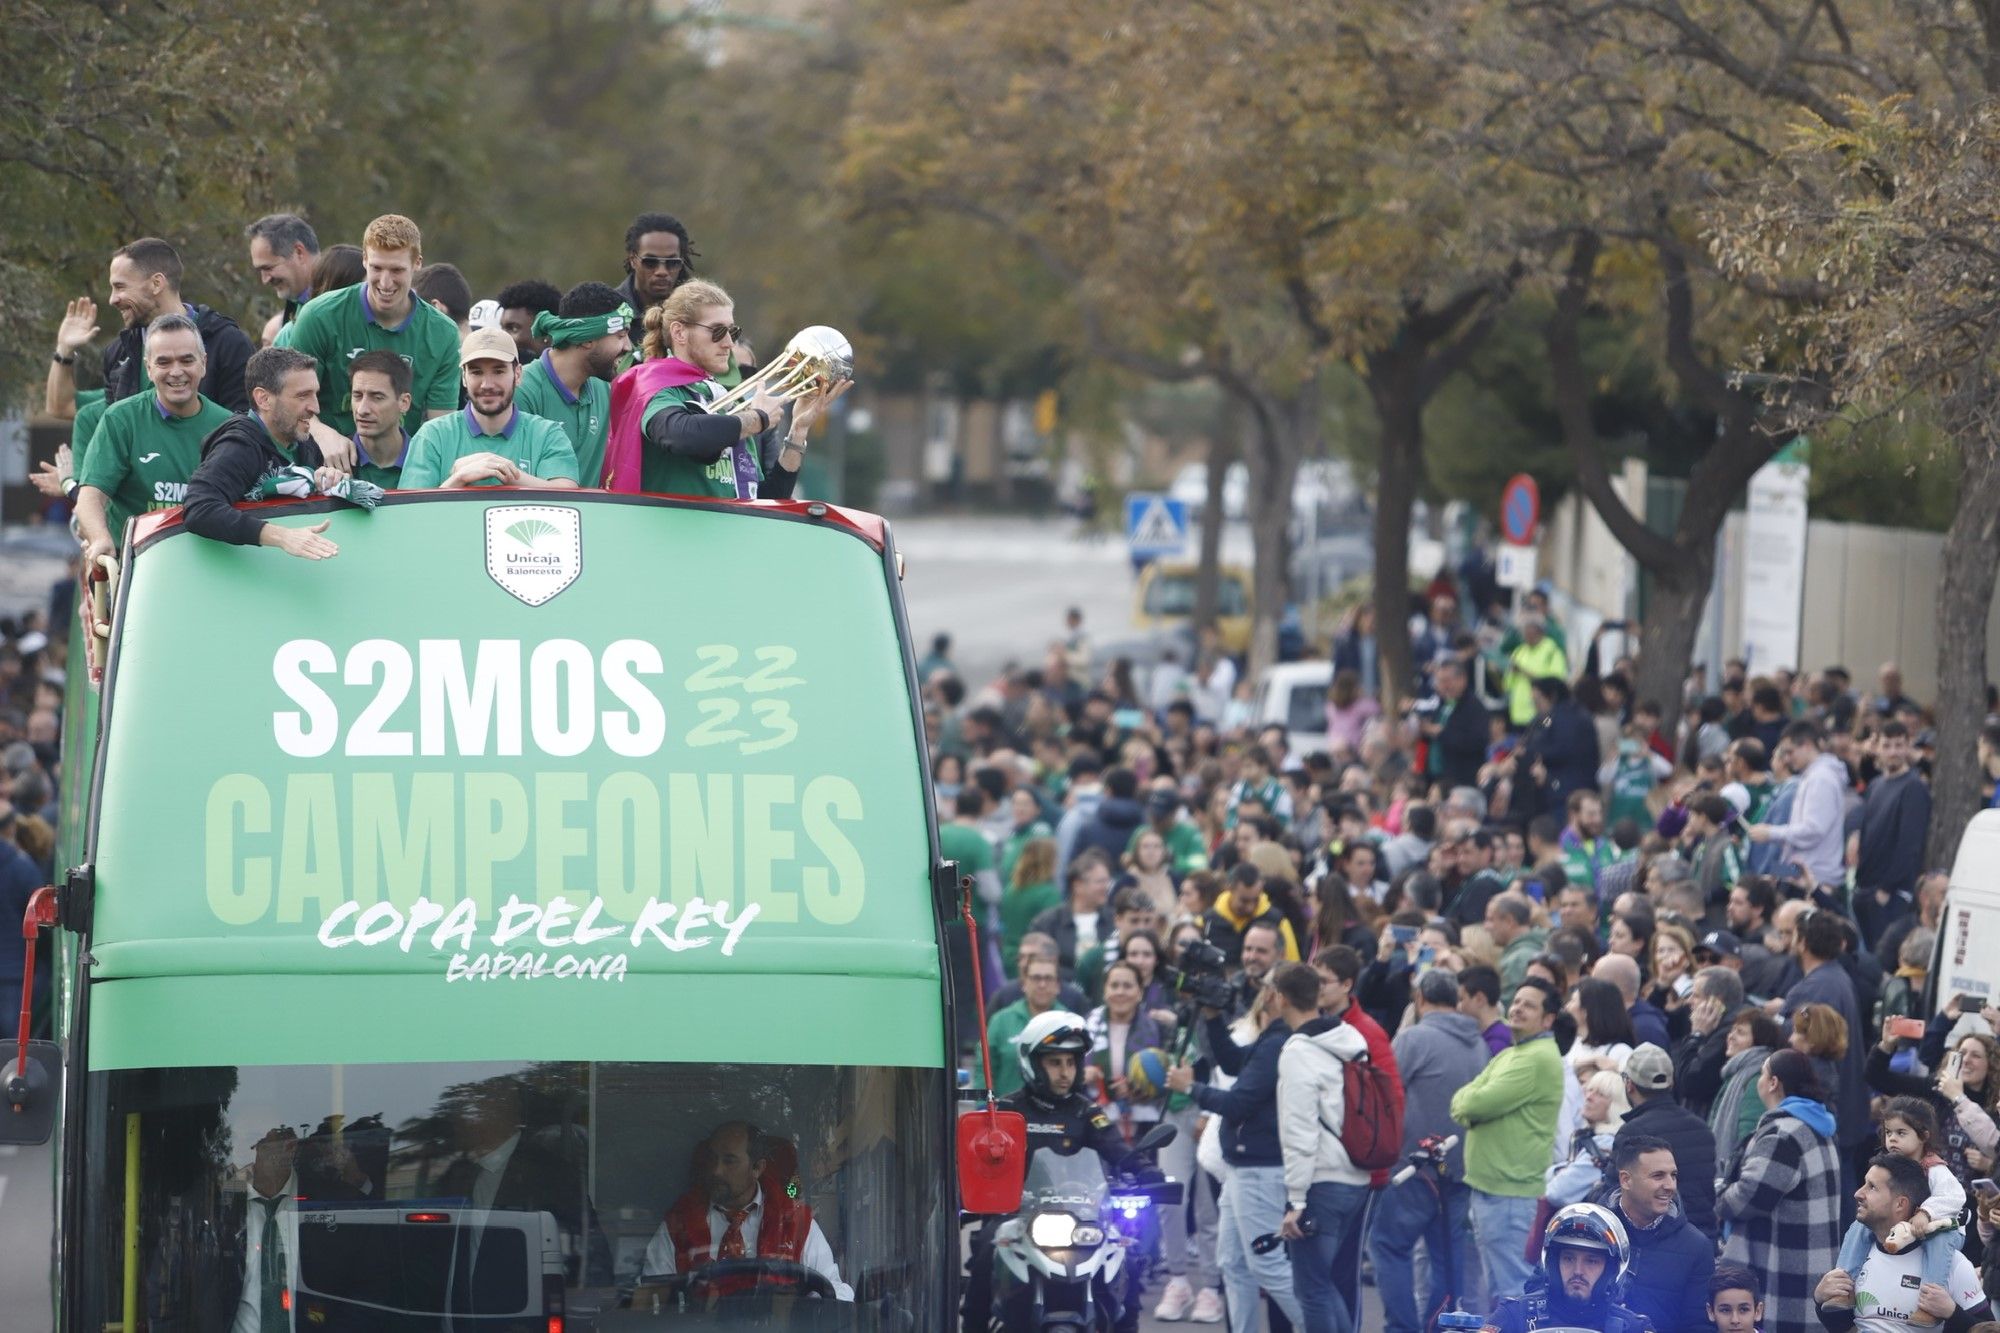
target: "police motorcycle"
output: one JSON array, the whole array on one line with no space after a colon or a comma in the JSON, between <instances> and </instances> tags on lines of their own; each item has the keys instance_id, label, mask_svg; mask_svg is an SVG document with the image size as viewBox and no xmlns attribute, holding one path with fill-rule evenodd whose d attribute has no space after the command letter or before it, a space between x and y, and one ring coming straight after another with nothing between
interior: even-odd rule
<instances>
[{"instance_id":1,"label":"police motorcycle","mask_svg":"<svg viewBox=\"0 0 2000 1333\"><path fill-rule=\"evenodd\" d=\"M1115 1167L1084 1137L1072 1142L1067 1134L1034 1149L1029 1157L1019 1212L999 1224L991 1241L997 1281L992 1300L996 1328L1054 1333L1113 1333L1137 1328L1138 1294L1131 1288L1132 1248L1144 1235L1149 1209L1182 1202L1183 1184L1161 1177L1151 1158L1177 1136L1175 1126L1160 1123L1145 1133ZM1080 1022L1072 1015L1040 1015L1023 1034L1022 1051L1033 1056L1069 1048L1063 1020L1080 1036ZM1045 1039L1034 1028L1051 1019Z\"/></svg>"},{"instance_id":2,"label":"police motorcycle","mask_svg":"<svg viewBox=\"0 0 2000 1333\"><path fill-rule=\"evenodd\" d=\"M1631 1266L1631 1246L1625 1227L1615 1213L1599 1204L1571 1204L1555 1212L1544 1232L1541 1271L1530 1278L1523 1296L1504 1299L1482 1327L1492 1333L1651 1333L1646 1318L1622 1304ZM1584 1271L1581 1261L1593 1258L1598 1272L1592 1278ZM1579 1263L1564 1263L1567 1256L1577 1256Z\"/></svg>"}]
</instances>

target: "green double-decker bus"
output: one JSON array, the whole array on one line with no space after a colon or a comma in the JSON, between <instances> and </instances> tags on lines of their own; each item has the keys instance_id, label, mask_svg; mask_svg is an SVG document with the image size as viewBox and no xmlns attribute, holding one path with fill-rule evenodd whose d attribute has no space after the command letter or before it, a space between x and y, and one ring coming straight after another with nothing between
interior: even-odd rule
<instances>
[{"instance_id":1,"label":"green double-decker bus","mask_svg":"<svg viewBox=\"0 0 2000 1333\"><path fill-rule=\"evenodd\" d=\"M310 523L330 513L338 557L315 563L195 537L169 511L132 526L101 689L79 684L71 701L65 858L77 867L57 893L55 1044L34 1053L60 1098L56 1326L67 1333L247 1333L251 1330L579 1330L666 1326L943 1329L957 1269L951 983L943 943L956 892L939 858L894 547L880 519L823 505L490 491L394 495L372 513L314 502L267 507L273 522Z\"/></svg>"}]
</instances>

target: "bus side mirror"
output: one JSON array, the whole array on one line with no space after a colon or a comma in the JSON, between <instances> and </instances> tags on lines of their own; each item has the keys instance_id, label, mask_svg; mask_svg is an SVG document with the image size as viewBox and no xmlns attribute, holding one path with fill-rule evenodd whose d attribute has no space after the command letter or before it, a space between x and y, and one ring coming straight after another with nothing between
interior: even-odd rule
<instances>
[{"instance_id":1,"label":"bus side mirror","mask_svg":"<svg viewBox=\"0 0 2000 1333\"><path fill-rule=\"evenodd\" d=\"M961 1113L957 1123L957 1150L962 1211L969 1214L1006 1215L1019 1211L1027 1160L1026 1120L1021 1113L984 1108Z\"/></svg>"},{"instance_id":2,"label":"bus side mirror","mask_svg":"<svg viewBox=\"0 0 2000 1333\"><path fill-rule=\"evenodd\" d=\"M61 1082L62 1058L60 1045L52 1041L30 1040L10 1054L0 1069L0 1145L42 1145L51 1139Z\"/></svg>"}]
</instances>

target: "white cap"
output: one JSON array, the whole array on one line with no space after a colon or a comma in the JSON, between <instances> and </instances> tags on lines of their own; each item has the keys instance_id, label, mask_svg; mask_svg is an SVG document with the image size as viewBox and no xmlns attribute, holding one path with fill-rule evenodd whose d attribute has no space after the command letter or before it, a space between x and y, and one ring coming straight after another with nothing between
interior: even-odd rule
<instances>
[{"instance_id":1,"label":"white cap","mask_svg":"<svg viewBox=\"0 0 2000 1333\"><path fill-rule=\"evenodd\" d=\"M501 308L496 299L484 299L477 302L471 307L468 318L468 325L471 330L478 330L490 327L499 328L501 317Z\"/></svg>"}]
</instances>

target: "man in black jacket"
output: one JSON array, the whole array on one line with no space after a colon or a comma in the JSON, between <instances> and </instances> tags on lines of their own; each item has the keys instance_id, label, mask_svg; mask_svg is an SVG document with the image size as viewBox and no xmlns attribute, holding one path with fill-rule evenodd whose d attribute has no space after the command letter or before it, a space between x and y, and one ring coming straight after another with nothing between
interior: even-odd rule
<instances>
[{"instance_id":1,"label":"man in black jacket","mask_svg":"<svg viewBox=\"0 0 2000 1333\"><path fill-rule=\"evenodd\" d=\"M1723 965L1709 965L1695 975L1689 1008L1690 1031L1674 1045L1673 1060L1678 1101L1690 1111L1705 1117L1721 1086L1722 1071L1728 1061L1727 1034L1746 1001L1741 980L1733 970ZM1735 938L1727 932L1711 932L1702 938L1707 948L1735 948Z\"/></svg>"},{"instance_id":2,"label":"man in black jacket","mask_svg":"<svg viewBox=\"0 0 2000 1333\"><path fill-rule=\"evenodd\" d=\"M1476 694L1468 689L1468 675L1463 661L1455 656L1439 662L1434 672L1434 687L1439 700L1437 710L1420 727L1428 742L1427 775L1447 788L1476 787L1490 742L1487 710Z\"/></svg>"},{"instance_id":3,"label":"man in black jacket","mask_svg":"<svg viewBox=\"0 0 2000 1333\"><path fill-rule=\"evenodd\" d=\"M1621 1161L1627 1141L1647 1139L1661 1141L1672 1150L1678 1172L1678 1193L1685 1220L1712 1240L1717 1229L1714 1211L1715 1148L1713 1135L1706 1122L1673 1099L1674 1067L1665 1049L1648 1042L1635 1049L1627 1059L1624 1078L1626 1095L1632 1106L1614 1139L1614 1160Z\"/></svg>"},{"instance_id":4,"label":"man in black jacket","mask_svg":"<svg viewBox=\"0 0 2000 1333\"><path fill-rule=\"evenodd\" d=\"M338 546L323 535L331 520L302 528L284 526L235 509L236 503L250 496L266 476L294 467L311 468L319 485L335 484L341 476L326 467L308 432L317 416L318 376L314 359L291 349L274 347L260 350L251 357L243 375L252 399L252 411L231 417L203 442L202 459L187 486L183 517L189 529L210 539L234 544L274 546L301 558L320 560L338 554Z\"/></svg>"},{"instance_id":5,"label":"man in black jacket","mask_svg":"<svg viewBox=\"0 0 2000 1333\"><path fill-rule=\"evenodd\" d=\"M1673 1148L1665 1139L1641 1133L1628 1136L1621 1133L1614 1147L1613 1161L1620 1185L1610 1204L1627 1230L1632 1252L1624 1296L1625 1304L1647 1318L1656 1333L1697 1333L1710 1327L1706 1312L1708 1279L1714 1268L1714 1241L1689 1225L1677 1202L1678 1183L1689 1173L1678 1169Z\"/></svg>"},{"instance_id":6,"label":"man in black jacket","mask_svg":"<svg viewBox=\"0 0 2000 1333\"><path fill-rule=\"evenodd\" d=\"M254 349L250 339L233 321L207 307L184 302L181 297L182 263L176 250L164 240L144 237L115 251L110 266L111 304L119 309L125 326L102 354L107 405L141 391L149 385L143 362L144 329L160 314L181 309L198 325L206 351L206 371L199 390L204 396L233 411L242 412L251 405L244 384L245 367Z\"/></svg>"}]
</instances>

